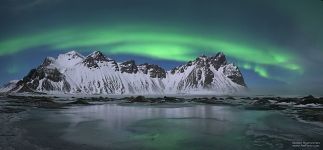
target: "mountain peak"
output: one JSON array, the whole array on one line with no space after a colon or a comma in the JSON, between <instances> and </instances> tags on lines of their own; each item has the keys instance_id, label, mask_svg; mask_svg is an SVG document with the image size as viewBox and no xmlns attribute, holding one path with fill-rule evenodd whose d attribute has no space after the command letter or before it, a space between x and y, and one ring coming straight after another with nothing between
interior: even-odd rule
<instances>
[{"instance_id":1,"label":"mountain peak","mask_svg":"<svg viewBox=\"0 0 323 150\"><path fill-rule=\"evenodd\" d=\"M107 58L105 56L102 52L98 51L94 51L94 52L87 56L86 59L85 58L83 62L87 67L92 68L92 67L96 68L100 66L100 64L105 65L111 65L116 69L114 70L119 70L118 65L113 59Z\"/></svg>"},{"instance_id":2,"label":"mountain peak","mask_svg":"<svg viewBox=\"0 0 323 150\"><path fill-rule=\"evenodd\" d=\"M79 53L73 50L71 51L70 51L64 54L69 55L74 55L79 54Z\"/></svg>"},{"instance_id":3,"label":"mountain peak","mask_svg":"<svg viewBox=\"0 0 323 150\"><path fill-rule=\"evenodd\" d=\"M93 56L102 55L104 54L100 51L95 51L91 53L90 56Z\"/></svg>"},{"instance_id":4,"label":"mountain peak","mask_svg":"<svg viewBox=\"0 0 323 150\"><path fill-rule=\"evenodd\" d=\"M222 66L227 64L226 56L225 56L223 52L220 52L216 54L216 55L209 58L210 60L210 62L215 68L217 70Z\"/></svg>"},{"instance_id":5,"label":"mountain peak","mask_svg":"<svg viewBox=\"0 0 323 150\"><path fill-rule=\"evenodd\" d=\"M63 54L59 54L57 58L58 59L50 58L49 56L49 59L45 60L47 63L47 64L51 62L51 63L55 62L55 64L66 67L72 67L76 64L80 62L84 59L84 56L79 53L75 51L70 51L68 52Z\"/></svg>"},{"instance_id":6,"label":"mountain peak","mask_svg":"<svg viewBox=\"0 0 323 150\"><path fill-rule=\"evenodd\" d=\"M195 61L201 62L201 61L205 62L206 61L216 61L221 64L223 63L224 65L226 62L226 57L223 52L219 52L217 53L213 56L209 57L205 55L204 54L196 58Z\"/></svg>"},{"instance_id":7,"label":"mountain peak","mask_svg":"<svg viewBox=\"0 0 323 150\"><path fill-rule=\"evenodd\" d=\"M221 62L222 62L226 61L226 57L223 52L219 52L214 56L210 58L214 58Z\"/></svg>"},{"instance_id":8,"label":"mountain peak","mask_svg":"<svg viewBox=\"0 0 323 150\"><path fill-rule=\"evenodd\" d=\"M92 52L89 56L86 57L99 58L105 58L104 54L100 51L96 51Z\"/></svg>"},{"instance_id":9,"label":"mountain peak","mask_svg":"<svg viewBox=\"0 0 323 150\"><path fill-rule=\"evenodd\" d=\"M46 67L54 63L55 62L55 58L51 57L46 57L41 65L41 67Z\"/></svg>"},{"instance_id":10,"label":"mountain peak","mask_svg":"<svg viewBox=\"0 0 323 150\"><path fill-rule=\"evenodd\" d=\"M76 57L80 58L84 58L85 57L81 54L73 50L71 51L70 51L64 54L60 54L63 55L68 56L70 58L78 58Z\"/></svg>"},{"instance_id":11,"label":"mountain peak","mask_svg":"<svg viewBox=\"0 0 323 150\"><path fill-rule=\"evenodd\" d=\"M215 55L218 56L225 56L223 52L219 52Z\"/></svg>"},{"instance_id":12,"label":"mountain peak","mask_svg":"<svg viewBox=\"0 0 323 150\"><path fill-rule=\"evenodd\" d=\"M196 61L203 61L203 62L208 60L208 57L204 55L202 55L198 57L197 56Z\"/></svg>"},{"instance_id":13,"label":"mountain peak","mask_svg":"<svg viewBox=\"0 0 323 150\"><path fill-rule=\"evenodd\" d=\"M119 63L114 60L105 57L102 52L96 51L85 57L73 51L59 55L57 59L50 57L46 58L43 64L36 68L31 70L24 78L12 86L8 87L6 91L15 92L52 92L52 91L65 93L108 94L163 94L188 93L188 94L205 92L216 93L233 93L245 89L246 85L242 75L238 68L233 64L227 62L223 53L218 53L212 57L208 57L204 55L197 57L197 60L190 61L170 71L166 71L158 65L145 63L136 66L135 60L131 60Z\"/></svg>"}]
</instances>

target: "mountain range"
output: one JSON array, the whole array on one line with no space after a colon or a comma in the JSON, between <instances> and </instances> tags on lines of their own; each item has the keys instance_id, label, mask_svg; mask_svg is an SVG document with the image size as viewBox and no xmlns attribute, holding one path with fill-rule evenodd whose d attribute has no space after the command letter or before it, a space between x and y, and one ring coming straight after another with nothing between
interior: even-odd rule
<instances>
[{"instance_id":1,"label":"mountain range","mask_svg":"<svg viewBox=\"0 0 323 150\"><path fill-rule=\"evenodd\" d=\"M105 56L99 51L95 51L88 56L84 56L75 51L71 51L64 54L60 54L57 58L48 57L36 68L31 70L23 79L10 82L3 88L0 91L9 93L38 92L52 94L89 94L134 95L175 94L229 94L242 92L247 89L244 79L238 67L231 63L228 63L224 53L218 53L212 57L200 56L193 60L167 71L158 65L145 63L137 65L135 61L131 60L123 62L118 62Z\"/></svg>"}]
</instances>

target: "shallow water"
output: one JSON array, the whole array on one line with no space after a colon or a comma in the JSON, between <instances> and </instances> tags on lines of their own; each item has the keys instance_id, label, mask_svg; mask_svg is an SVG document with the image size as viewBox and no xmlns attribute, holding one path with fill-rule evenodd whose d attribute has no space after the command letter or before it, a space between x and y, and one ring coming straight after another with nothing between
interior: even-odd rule
<instances>
[{"instance_id":1,"label":"shallow water","mask_svg":"<svg viewBox=\"0 0 323 150\"><path fill-rule=\"evenodd\" d=\"M68 109L52 110L40 109L36 109L29 111L29 118L16 124L26 131L25 137L32 143L44 148L49 147L56 149L62 148L95 149L126 149L169 150L174 149L178 150L203 149L208 150L221 149L295 149L292 143L298 141L313 142L323 142L323 128L319 126L298 121L287 116L278 111L268 111L246 110L238 107L207 105L173 104L153 105L133 105L105 104L104 105L82 106L73 107ZM320 149L316 148L311 147L311 149Z\"/></svg>"}]
</instances>

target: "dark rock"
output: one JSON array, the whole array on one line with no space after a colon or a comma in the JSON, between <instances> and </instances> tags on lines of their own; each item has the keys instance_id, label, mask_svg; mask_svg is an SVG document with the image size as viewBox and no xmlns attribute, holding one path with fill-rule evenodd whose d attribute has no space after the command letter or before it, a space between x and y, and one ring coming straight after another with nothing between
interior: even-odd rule
<instances>
[{"instance_id":1,"label":"dark rock","mask_svg":"<svg viewBox=\"0 0 323 150\"><path fill-rule=\"evenodd\" d=\"M271 98L261 98L263 99L256 100L250 105L245 106L245 109L252 110L282 110L286 109L286 107L274 104L273 104L269 101L273 99Z\"/></svg>"},{"instance_id":2,"label":"dark rock","mask_svg":"<svg viewBox=\"0 0 323 150\"><path fill-rule=\"evenodd\" d=\"M96 51L94 52L85 58L82 63L86 66L91 69L92 68L97 68L99 67L99 63L108 62L113 65L113 66L115 70L115 71L119 71L119 68L117 62L111 59L105 57L103 53L99 51ZM105 65L107 65L106 63Z\"/></svg>"},{"instance_id":3,"label":"dark rock","mask_svg":"<svg viewBox=\"0 0 323 150\"><path fill-rule=\"evenodd\" d=\"M64 91L70 91L70 87L69 83L65 80L65 76L59 72L60 71L56 68L47 68L41 65L36 69L32 69L23 79L18 82L17 81L17 86L11 90L9 91L26 92L35 92L37 87L40 86L44 90L50 91L55 90L60 90L58 89L57 89L51 85L51 82L63 82L64 85L63 88ZM43 80L42 85L38 85L40 84L40 80Z\"/></svg>"},{"instance_id":4,"label":"dark rock","mask_svg":"<svg viewBox=\"0 0 323 150\"><path fill-rule=\"evenodd\" d=\"M205 97L203 98L193 98L192 101L200 103L209 104L215 104L215 101L217 101L213 99L209 99Z\"/></svg>"},{"instance_id":5,"label":"dark rock","mask_svg":"<svg viewBox=\"0 0 323 150\"><path fill-rule=\"evenodd\" d=\"M96 51L92 53L89 57L91 57L95 60L101 62L108 61L108 60L104 55L103 53L99 51Z\"/></svg>"},{"instance_id":6,"label":"dark rock","mask_svg":"<svg viewBox=\"0 0 323 150\"><path fill-rule=\"evenodd\" d=\"M273 104L252 104L254 105L245 106L245 109L250 110L284 110L288 108L279 105Z\"/></svg>"},{"instance_id":7,"label":"dark rock","mask_svg":"<svg viewBox=\"0 0 323 150\"><path fill-rule=\"evenodd\" d=\"M212 100L217 100L217 98L215 97L211 97Z\"/></svg>"},{"instance_id":8,"label":"dark rock","mask_svg":"<svg viewBox=\"0 0 323 150\"><path fill-rule=\"evenodd\" d=\"M304 100L311 99L317 99L313 96L311 95L307 95L309 96L306 96L300 99Z\"/></svg>"},{"instance_id":9,"label":"dark rock","mask_svg":"<svg viewBox=\"0 0 323 150\"><path fill-rule=\"evenodd\" d=\"M283 99L280 97L276 97L276 101L277 100Z\"/></svg>"},{"instance_id":10,"label":"dark rock","mask_svg":"<svg viewBox=\"0 0 323 150\"><path fill-rule=\"evenodd\" d=\"M87 56L85 60L83 60L83 64L88 67L91 68L95 68L99 67L97 63L100 62L104 62L108 61L105 56L104 56L102 52L98 51L96 51L91 54L92 55Z\"/></svg>"},{"instance_id":11,"label":"dark rock","mask_svg":"<svg viewBox=\"0 0 323 150\"><path fill-rule=\"evenodd\" d=\"M76 101L68 103L68 104L72 104L85 105L90 105L90 103L89 103L84 99L80 98L76 100Z\"/></svg>"},{"instance_id":12,"label":"dark rock","mask_svg":"<svg viewBox=\"0 0 323 150\"><path fill-rule=\"evenodd\" d=\"M92 101L111 101L115 100L115 99L107 97L103 97L99 96L101 97L92 97L87 99L87 100Z\"/></svg>"},{"instance_id":13,"label":"dark rock","mask_svg":"<svg viewBox=\"0 0 323 150\"><path fill-rule=\"evenodd\" d=\"M225 55L221 52L217 53L215 56L211 57L210 56L210 61L212 65L213 65L216 70L217 70L222 66L227 64L226 58Z\"/></svg>"},{"instance_id":14,"label":"dark rock","mask_svg":"<svg viewBox=\"0 0 323 150\"><path fill-rule=\"evenodd\" d=\"M269 100L263 99L259 99L261 100L257 100L253 102L253 105L267 105L271 104Z\"/></svg>"},{"instance_id":15,"label":"dark rock","mask_svg":"<svg viewBox=\"0 0 323 150\"><path fill-rule=\"evenodd\" d=\"M309 104L323 104L323 101L321 99L317 98L313 97L315 96L310 95L302 98L301 97L301 101L296 104L302 104L304 105Z\"/></svg>"},{"instance_id":16,"label":"dark rock","mask_svg":"<svg viewBox=\"0 0 323 150\"><path fill-rule=\"evenodd\" d=\"M259 100L261 98L257 97L255 97L251 100Z\"/></svg>"},{"instance_id":17,"label":"dark rock","mask_svg":"<svg viewBox=\"0 0 323 150\"><path fill-rule=\"evenodd\" d=\"M223 70L223 73L234 82L240 85L245 86L246 86L245 81L244 83L244 79L241 72L240 73L240 69L236 66L225 66Z\"/></svg>"},{"instance_id":18,"label":"dark rock","mask_svg":"<svg viewBox=\"0 0 323 150\"><path fill-rule=\"evenodd\" d=\"M277 98L276 100L279 102L284 102L289 103L294 102L298 102L298 99L296 98Z\"/></svg>"},{"instance_id":19,"label":"dark rock","mask_svg":"<svg viewBox=\"0 0 323 150\"><path fill-rule=\"evenodd\" d=\"M302 105L311 104L323 104L323 101L319 99L307 99L303 100L296 104L304 104Z\"/></svg>"},{"instance_id":20,"label":"dark rock","mask_svg":"<svg viewBox=\"0 0 323 150\"><path fill-rule=\"evenodd\" d=\"M211 68L210 70L209 68L205 70L205 79L203 85L204 87L208 87L208 85L209 85L213 82L214 74L211 70Z\"/></svg>"},{"instance_id":21,"label":"dark rock","mask_svg":"<svg viewBox=\"0 0 323 150\"><path fill-rule=\"evenodd\" d=\"M271 110L284 110L288 108L278 105L274 104L270 104L269 107Z\"/></svg>"},{"instance_id":22,"label":"dark rock","mask_svg":"<svg viewBox=\"0 0 323 150\"><path fill-rule=\"evenodd\" d=\"M120 68L122 74L124 72L129 73L137 73L138 69L136 65L134 60L129 60L131 61L127 61L120 64Z\"/></svg>"},{"instance_id":23,"label":"dark rock","mask_svg":"<svg viewBox=\"0 0 323 150\"><path fill-rule=\"evenodd\" d=\"M145 74L149 74L151 78L166 78L166 71L162 68L157 65L144 63L145 64L143 64L136 66L139 68L137 69L141 71Z\"/></svg>"},{"instance_id":24,"label":"dark rock","mask_svg":"<svg viewBox=\"0 0 323 150\"><path fill-rule=\"evenodd\" d=\"M210 98L212 99L204 98L197 98L193 100L195 101L193 102L196 102L206 104L222 105L227 105L234 106L241 105L237 103L231 103L227 101L223 100L218 100L214 99Z\"/></svg>"},{"instance_id":25,"label":"dark rock","mask_svg":"<svg viewBox=\"0 0 323 150\"><path fill-rule=\"evenodd\" d=\"M173 97L167 97L165 96L164 98L165 102L177 102L177 98Z\"/></svg>"},{"instance_id":26,"label":"dark rock","mask_svg":"<svg viewBox=\"0 0 323 150\"><path fill-rule=\"evenodd\" d=\"M165 103L166 102L164 98L159 97L157 98L146 98L146 100L147 100L151 103Z\"/></svg>"},{"instance_id":27,"label":"dark rock","mask_svg":"<svg viewBox=\"0 0 323 150\"><path fill-rule=\"evenodd\" d=\"M206 104L220 104L218 103L222 101L209 100L200 100L202 101L198 101L198 102Z\"/></svg>"},{"instance_id":28,"label":"dark rock","mask_svg":"<svg viewBox=\"0 0 323 150\"><path fill-rule=\"evenodd\" d=\"M143 96L138 96L130 100L130 102L150 102Z\"/></svg>"},{"instance_id":29,"label":"dark rock","mask_svg":"<svg viewBox=\"0 0 323 150\"><path fill-rule=\"evenodd\" d=\"M41 67L46 67L53 63L55 61L50 57L46 57L42 64L41 63Z\"/></svg>"},{"instance_id":30,"label":"dark rock","mask_svg":"<svg viewBox=\"0 0 323 150\"><path fill-rule=\"evenodd\" d=\"M219 102L220 102L224 103L221 101L210 99L200 99L195 102L197 102L207 104L219 104Z\"/></svg>"},{"instance_id":31,"label":"dark rock","mask_svg":"<svg viewBox=\"0 0 323 150\"><path fill-rule=\"evenodd\" d=\"M202 98L194 98L191 100L195 101L208 100L208 98L204 97Z\"/></svg>"},{"instance_id":32,"label":"dark rock","mask_svg":"<svg viewBox=\"0 0 323 150\"><path fill-rule=\"evenodd\" d=\"M273 97L263 97L260 99L265 100L277 100Z\"/></svg>"},{"instance_id":33,"label":"dark rock","mask_svg":"<svg viewBox=\"0 0 323 150\"><path fill-rule=\"evenodd\" d=\"M227 100L236 100L234 97L230 96L225 99Z\"/></svg>"},{"instance_id":34,"label":"dark rock","mask_svg":"<svg viewBox=\"0 0 323 150\"><path fill-rule=\"evenodd\" d=\"M177 70L178 72L178 68L182 67L181 66L177 66L179 67L176 67L172 69L171 70L171 74L175 74L176 72ZM184 70L183 69L183 71L184 71Z\"/></svg>"},{"instance_id":35,"label":"dark rock","mask_svg":"<svg viewBox=\"0 0 323 150\"><path fill-rule=\"evenodd\" d=\"M23 106L28 106L42 108L50 108L54 109L57 108L61 108L65 106L65 104L58 103L54 101L49 97L31 96L16 96L10 95L12 96L7 96L9 97L13 99L13 100L9 101L12 103L19 104Z\"/></svg>"}]
</instances>

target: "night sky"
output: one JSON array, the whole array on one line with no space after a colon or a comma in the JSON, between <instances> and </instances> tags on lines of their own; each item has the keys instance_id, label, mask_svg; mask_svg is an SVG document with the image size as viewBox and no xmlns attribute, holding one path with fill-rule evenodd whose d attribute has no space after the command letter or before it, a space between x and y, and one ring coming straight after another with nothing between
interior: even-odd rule
<instances>
[{"instance_id":1,"label":"night sky","mask_svg":"<svg viewBox=\"0 0 323 150\"><path fill-rule=\"evenodd\" d=\"M254 0L121 0L1 0L0 5L1 31L0 42L0 84L5 84L8 80L21 79L29 70L38 66L47 55L55 57L59 54L72 50L76 50L85 55L95 50L103 51L108 57L121 61L133 59L138 63L148 62L157 64L165 68L169 69L193 59L200 55L213 55L220 51L225 53L229 60L239 66L251 91L255 93L264 94L323 94L323 0L270 0L266 1Z\"/></svg>"}]
</instances>

